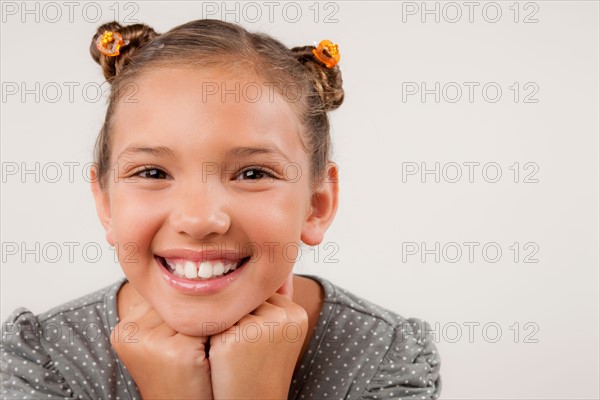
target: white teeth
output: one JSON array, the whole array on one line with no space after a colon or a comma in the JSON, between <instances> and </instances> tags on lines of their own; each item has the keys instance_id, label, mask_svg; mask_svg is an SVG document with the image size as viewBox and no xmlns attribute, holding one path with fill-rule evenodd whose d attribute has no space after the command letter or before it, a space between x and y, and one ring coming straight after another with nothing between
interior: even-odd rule
<instances>
[{"instance_id":1,"label":"white teeth","mask_svg":"<svg viewBox=\"0 0 600 400\"><path fill-rule=\"evenodd\" d=\"M214 264L208 261L201 262L197 262L181 259L176 259L172 260L164 260L173 274L180 277L184 277L188 279L206 279L220 276L237 269L237 263L232 262L224 263L221 261L215 262Z\"/></svg>"},{"instance_id":2,"label":"white teeth","mask_svg":"<svg viewBox=\"0 0 600 400\"><path fill-rule=\"evenodd\" d=\"M213 275L212 266L209 262L202 262L198 270L198 277L203 278L209 278Z\"/></svg>"},{"instance_id":3,"label":"white teeth","mask_svg":"<svg viewBox=\"0 0 600 400\"><path fill-rule=\"evenodd\" d=\"M224 265L222 262L218 262L213 266L212 270L212 274L218 276L223 274L224 272Z\"/></svg>"},{"instance_id":4,"label":"white teeth","mask_svg":"<svg viewBox=\"0 0 600 400\"><path fill-rule=\"evenodd\" d=\"M191 279L196 277L197 275L196 264L190 261L186 261L184 268L184 271L185 277Z\"/></svg>"}]
</instances>

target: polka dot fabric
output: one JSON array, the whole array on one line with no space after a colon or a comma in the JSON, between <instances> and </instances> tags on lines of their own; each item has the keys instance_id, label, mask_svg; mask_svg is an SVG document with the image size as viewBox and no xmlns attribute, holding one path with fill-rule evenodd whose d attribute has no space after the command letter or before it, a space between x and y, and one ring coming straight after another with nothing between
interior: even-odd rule
<instances>
[{"instance_id":1,"label":"polka dot fabric","mask_svg":"<svg viewBox=\"0 0 600 400\"><path fill-rule=\"evenodd\" d=\"M311 275L302 275L320 283L324 290L324 303L308 349L301 361L300 367L295 372L287 399L437 399L441 393L440 359L434 344L426 332L430 331L430 326L425 322L414 318L406 319L391 311L372 303L337 286L323 278Z\"/></svg>"},{"instance_id":2,"label":"polka dot fabric","mask_svg":"<svg viewBox=\"0 0 600 400\"><path fill-rule=\"evenodd\" d=\"M1 399L55 399L59 398L94 399L112 399L116 400L140 398L135 383L112 349L110 342L111 328L118 324L116 293L126 280L122 279L106 288L56 307L35 317L29 310L22 308L15 310L3 325L1 352Z\"/></svg>"},{"instance_id":3,"label":"polka dot fabric","mask_svg":"<svg viewBox=\"0 0 600 400\"><path fill-rule=\"evenodd\" d=\"M438 399L441 389L440 358L430 337L426 334L430 327L427 323L413 318L407 319L357 296L318 276L298 274L319 282L324 290L324 303L309 346L292 378L288 399ZM118 323L116 294L126 280L122 279L110 286L36 316L23 307L15 310L4 324L1 352L2 399L42 399L53 398L108 399L120 400L141 398L135 383L110 346L110 330Z\"/></svg>"}]
</instances>

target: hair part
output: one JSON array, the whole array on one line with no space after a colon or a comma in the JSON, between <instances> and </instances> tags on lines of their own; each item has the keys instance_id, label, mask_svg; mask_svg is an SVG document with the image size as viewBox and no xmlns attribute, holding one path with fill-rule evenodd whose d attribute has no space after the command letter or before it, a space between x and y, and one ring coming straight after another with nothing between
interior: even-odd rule
<instances>
[{"instance_id":1,"label":"hair part","mask_svg":"<svg viewBox=\"0 0 600 400\"><path fill-rule=\"evenodd\" d=\"M195 68L223 67L240 70L240 64L253 66L255 75L275 84L275 88L281 95L283 88L295 88L298 99L293 105L302 128L301 141L308 156L312 182L315 187L324 179L327 165L331 157L330 125L327 112L338 108L343 102L344 94L339 66L328 68L312 54L313 46L304 46L288 49L279 41L266 34L249 32L238 25L218 20L203 19L189 22L162 34L157 33L154 29L144 24L123 26L114 21L100 26L92 40L90 51L92 57L102 68L104 76L111 85L106 116L95 145L94 158L101 186L105 187L111 156L111 134L115 111L120 100L128 93L125 89L145 72L159 67L188 66ZM128 45L121 47L120 55L112 57L103 54L96 48L96 41L106 30L119 32Z\"/></svg>"}]
</instances>

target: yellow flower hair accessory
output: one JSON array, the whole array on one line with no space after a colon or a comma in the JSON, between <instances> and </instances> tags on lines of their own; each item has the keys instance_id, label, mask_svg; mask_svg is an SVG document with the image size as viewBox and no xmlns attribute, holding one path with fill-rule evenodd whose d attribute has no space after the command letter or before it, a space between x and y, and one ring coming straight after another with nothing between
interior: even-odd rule
<instances>
[{"instance_id":1,"label":"yellow flower hair accessory","mask_svg":"<svg viewBox=\"0 0 600 400\"><path fill-rule=\"evenodd\" d=\"M118 56L120 53L120 47L127 45L130 41L124 41L122 36L120 33L112 31L104 31L103 35L99 36L96 42L96 46L101 53L107 56Z\"/></svg>"},{"instance_id":2,"label":"yellow flower hair accessory","mask_svg":"<svg viewBox=\"0 0 600 400\"><path fill-rule=\"evenodd\" d=\"M333 43L328 40L322 40L316 48L311 51L317 59L323 63L324 63L327 68L333 68L338 63L340 59L340 55L338 45Z\"/></svg>"}]
</instances>

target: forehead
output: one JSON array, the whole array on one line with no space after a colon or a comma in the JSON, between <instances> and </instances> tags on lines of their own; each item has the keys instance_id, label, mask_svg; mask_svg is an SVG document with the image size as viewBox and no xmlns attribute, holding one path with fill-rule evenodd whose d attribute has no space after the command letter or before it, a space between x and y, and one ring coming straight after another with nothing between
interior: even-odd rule
<instances>
[{"instance_id":1,"label":"forehead","mask_svg":"<svg viewBox=\"0 0 600 400\"><path fill-rule=\"evenodd\" d=\"M291 155L302 149L300 124L295 111L296 107L281 96L273 85L248 72L240 71L236 72L212 69L202 70L187 68L160 68L142 74L133 82L127 83L127 93L122 95L113 115L113 152L144 139L149 144L171 139L190 145L195 143L205 145L218 142L222 146L237 145L241 142L270 141Z\"/></svg>"}]
</instances>

